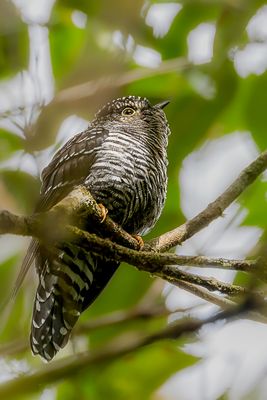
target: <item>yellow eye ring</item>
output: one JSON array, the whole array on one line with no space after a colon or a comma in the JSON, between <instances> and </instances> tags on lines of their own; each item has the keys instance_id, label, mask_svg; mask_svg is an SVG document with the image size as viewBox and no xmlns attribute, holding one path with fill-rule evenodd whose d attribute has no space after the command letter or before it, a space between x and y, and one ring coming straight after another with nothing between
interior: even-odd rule
<instances>
[{"instance_id":1,"label":"yellow eye ring","mask_svg":"<svg viewBox=\"0 0 267 400\"><path fill-rule=\"evenodd\" d=\"M136 110L131 107L127 107L123 109L122 114L122 115L127 116L129 116L135 114Z\"/></svg>"}]
</instances>

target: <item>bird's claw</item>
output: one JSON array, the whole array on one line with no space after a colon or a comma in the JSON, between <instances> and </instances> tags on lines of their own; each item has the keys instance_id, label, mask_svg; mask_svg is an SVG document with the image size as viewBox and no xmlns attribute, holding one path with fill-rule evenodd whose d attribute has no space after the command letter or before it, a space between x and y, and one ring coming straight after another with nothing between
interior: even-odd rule
<instances>
[{"instance_id":1,"label":"bird's claw","mask_svg":"<svg viewBox=\"0 0 267 400\"><path fill-rule=\"evenodd\" d=\"M101 218L100 223L103 223L105 220L108 213L108 210L103 204L99 203L98 205L101 216L99 217Z\"/></svg>"},{"instance_id":2,"label":"bird's claw","mask_svg":"<svg viewBox=\"0 0 267 400\"><path fill-rule=\"evenodd\" d=\"M139 248L140 249L142 249L144 246L144 242L141 236L139 235L132 235L133 238L138 242Z\"/></svg>"}]
</instances>

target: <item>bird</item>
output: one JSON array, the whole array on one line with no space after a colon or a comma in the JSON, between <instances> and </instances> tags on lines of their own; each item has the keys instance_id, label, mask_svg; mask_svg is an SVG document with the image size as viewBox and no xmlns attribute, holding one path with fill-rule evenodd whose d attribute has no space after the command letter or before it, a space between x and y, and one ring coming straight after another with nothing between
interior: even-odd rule
<instances>
[{"instance_id":1,"label":"bird","mask_svg":"<svg viewBox=\"0 0 267 400\"><path fill-rule=\"evenodd\" d=\"M87 188L97 202L106 208L111 218L131 235L144 235L152 229L161 214L166 197L167 187L167 148L170 131L169 125L163 109L170 101L164 101L152 106L147 98L138 96L125 96L113 100L104 105L96 114L88 128L74 136L56 152L51 161L41 174L41 186L40 195L35 211L39 213L49 210L65 197L76 187L81 185ZM24 275L34 261L39 280L33 308L30 339L32 353L39 356L46 361L52 360L59 350L67 344L72 330L82 312L90 306L103 290L119 266L118 262L109 259L104 255L95 255L78 243L64 243L57 256L36 239L32 240L22 264L21 274Z\"/></svg>"}]
</instances>

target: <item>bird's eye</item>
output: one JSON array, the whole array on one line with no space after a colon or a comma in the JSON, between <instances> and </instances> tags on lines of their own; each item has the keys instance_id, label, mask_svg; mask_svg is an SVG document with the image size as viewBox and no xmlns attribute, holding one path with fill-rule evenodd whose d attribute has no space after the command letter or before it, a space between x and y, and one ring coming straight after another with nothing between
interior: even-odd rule
<instances>
[{"instance_id":1,"label":"bird's eye","mask_svg":"<svg viewBox=\"0 0 267 400\"><path fill-rule=\"evenodd\" d=\"M123 115L127 116L132 115L136 112L135 111L134 109L130 107L127 107L123 109L122 114Z\"/></svg>"}]
</instances>

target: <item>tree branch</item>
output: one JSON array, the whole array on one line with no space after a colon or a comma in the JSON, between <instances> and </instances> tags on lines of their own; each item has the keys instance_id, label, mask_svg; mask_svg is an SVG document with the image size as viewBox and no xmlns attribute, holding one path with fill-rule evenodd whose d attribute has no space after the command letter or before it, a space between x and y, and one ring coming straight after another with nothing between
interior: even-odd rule
<instances>
[{"instance_id":1,"label":"tree branch","mask_svg":"<svg viewBox=\"0 0 267 400\"><path fill-rule=\"evenodd\" d=\"M25 236L31 236L51 242L66 239L66 225L72 223L78 226L83 227L90 224L94 227L94 231L101 231L102 236L107 236L118 243L133 249L139 249L141 244L131 235L124 230L107 215L103 222L103 214L102 209L96 202L88 190L81 186L79 186L72 191L69 195L48 211L43 213L33 215L28 217L15 215L5 210L0 212L0 234L4 234L8 233Z\"/></svg>"},{"instance_id":2,"label":"tree branch","mask_svg":"<svg viewBox=\"0 0 267 400\"><path fill-rule=\"evenodd\" d=\"M211 203L201 212L195 217L177 228L147 242L145 249L156 251L165 252L169 249L181 243L195 234L207 226L208 224L222 215L224 210L251 184L267 168L267 151L265 151L247 167L243 170L237 179L228 187L224 193ZM54 219L57 215L61 216L62 210L64 215L85 218L91 218L92 221L99 224L99 230L102 220L102 216L97 204L90 194L86 189L79 187L48 212L41 214L47 219L50 215L54 225ZM42 219L40 215L36 215L29 217L20 217L3 210L0 214L0 234L9 233L39 237L42 224ZM101 226L101 230L103 230L110 235L118 242L130 248L138 248L138 242L108 217L107 217Z\"/></svg>"},{"instance_id":3,"label":"tree branch","mask_svg":"<svg viewBox=\"0 0 267 400\"><path fill-rule=\"evenodd\" d=\"M254 182L259 175L267 168L267 151L265 151L247 167L242 171L237 179L214 201L208 205L205 209L192 219L177 228L149 241L148 244L154 249L158 251L164 252L175 246L180 244L210 224L214 220L222 216L225 209L236 200L239 195L250 185Z\"/></svg>"},{"instance_id":4,"label":"tree branch","mask_svg":"<svg viewBox=\"0 0 267 400\"><path fill-rule=\"evenodd\" d=\"M183 271L176 267L166 266L162 266L160 259L162 255L159 253L136 251L125 248L109 240L100 238L94 235L84 231L76 227L68 226L67 229L74 234L73 240L77 240L77 244L82 242L82 247L90 249L91 252L98 254L103 254L103 249L106 256L117 261L125 261L141 270L145 271L162 278L173 284L180 280L202 286L213 291L219 291L222 293L230 295L236 295L245 294L246 290L239 286L224 283L214 278L208 278ZM169 263L171 256L170 254L165 261L165 262Z\"/></svg>"},{"instance_id":5,"label":"tree branch","mask_svg":"<svg viewBox=\"0 0 267 400\"><path fill-rule=\"evenodd\" d=\"M176 267L170 266L164 266L161 271L154 271L155 274L170 283L174 284L178 281L183 281L197 285L207 289L211 291L217 291L227 295L232 296L244 295L248 292L246 289L240 286L223 282L215 278L211 277L205 277L194 274L188 272L182 271Z\"/></svg>"},{"instance_id":6,"label":"tree branch","mask_svg":"<svg viewBox=\"0 0 267 400\"><path fill-rule=\"evenodd\" d=\"M216 305L222 309L227 309L231 306L233 306L236 304L234 301L230 300L229 299L211 292L204 288L188 282L184 281L180 280L182 281L177 281L175 282L175 286L185 290L190 293L202 299L215 305Z\"/></svg>"},{"instance_id":7,"label":"tree branch","mask_svg":"<svg viewBox=\"0 0 267 400\"><path fill-rule=\"evenodd\" d=\"M170 264L185 265L203 265L225 267L248 272L252 272L257 262L249 261L214 259L210 259L203 257L184 257L171 254L161 254L156 251L163 252L187 239L206 226L212 221L222 215L222 213L257 177L261 173L267 168L267 150L241 172L238 178L229 186L227 190L198 215L181 226L148 242L144 248L151 251L133 251L140 248L139 242L111 220L108 216L103 220L103 212L89 192L84 187L78 187L49 211L41 214L36 214L29 217L17 216L6 211L0 212L0 233L11 233L23 235L35 236L42 240L54 243L66 240L71 236L73 240L79 239L78 242L82 239L91 252L102 254L104 250L106 256L119 261L125 261L140 269L151 273L175 284L181 281L192 284L195 293L195 286L201 286L210 290L230 295L245 294L245 289L239 286L227 284L212 278L201 277L181 270L176 267L165 266ZM93 231L104 237L109 237L112 241L103 239L95 235L83 231L92 225ZM53 226L52 236L50 227ZM183 288L189 288L185 284Z\"/></svg>"},{"instance_id":8,"label":"tree branch","mask_svg":"<svg viewBox=\"0 0 267 400\"><path fill-rule=\"evenodd\" d=\"M113 258L115 255L117 261L137 262L140 266L149 263L163 266L170 264L174 264L182 266L189 266L225 269L240 271L251 273L255 272L257 264L257 260L245 260L218 258L214 258L202 256L190 256L178 255L171 253L159 253L152 251L129 251L128 246L136 250L139 245L135 239L116 224L107 216L101 227L108 235L108 232L117 243L122 243L125 247L113 247L108 241L100 240L95 236L91 236L87 235L87 239L90 244L94 246L94 250L99 254L104 249L109 250L109 256ZM65 199L47 213L34 215L29 217L15 215L5 210L0 212L0 234L8 233L25 236L34 236L42 238L45 227L41 228L44 220L46 227L50 224L47 221L48 217L55 225L55 219L59 218L63 219L62 214L64 212L73 209L74 213L79 211L78 203L74 204L73 199L79 199L83 188L79 188L71 193L71 197ZM87 207L88 213L85 218L92 216L96 218L96 222L101 225L101 215L96 203L92 203L93 208ZM86 195L83 199L91 195L86 190ZM84 199L82 204L84 208Z\"/></svg>"}]
</instances>

